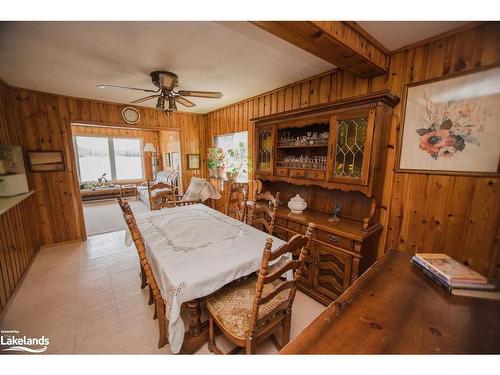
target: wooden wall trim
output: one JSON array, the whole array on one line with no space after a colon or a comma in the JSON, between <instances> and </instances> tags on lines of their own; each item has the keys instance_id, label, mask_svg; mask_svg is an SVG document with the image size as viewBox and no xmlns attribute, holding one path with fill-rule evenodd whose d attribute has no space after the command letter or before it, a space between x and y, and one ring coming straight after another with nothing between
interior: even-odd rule
<instances>
[{"instance_id":1,"label":"wooden wall trim","mask_svg":"<svg viewBox=\"0 0 500 375\"><path fill-rule=\"evenodd\" d=\"M387 54L363 35L343 21L256 21L252 23L280 38L325 60L342 69L350 71L362 77L372 77L387 72L389 58Z\"/></svg>"},{"instance_id":2,"label":"wooden wall trim","mask_svg":"<svg viewBox=\"0 0 500 375\"><path fill-rule=\"evenodd\" d=\"M477 27L488 22L483 21L477 21L475 22L471 22L448 31L419 41L414 43L409 44L391 51L390 54L393 55L401 52L407 50L414 49L421 46L432 43L439 40L442 40L448 37Z\"/></svg>"}]
</instances>

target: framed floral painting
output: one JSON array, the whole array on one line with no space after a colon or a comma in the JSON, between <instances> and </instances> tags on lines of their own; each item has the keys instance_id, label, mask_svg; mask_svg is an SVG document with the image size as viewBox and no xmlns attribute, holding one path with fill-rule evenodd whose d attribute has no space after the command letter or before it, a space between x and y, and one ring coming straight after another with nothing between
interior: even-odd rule
<instances>
[{"instance_id":1,"label":"framed floral painting","mask_svg":"<svg viewBox=\"0 0 500 375\"><path fill-rule=\"evenodd\" d=\"M498 175L500 155L500 66L459 75L407 85L403 124L398 145L398 171L404 172L463 175Z\"/></svg>"}]
</instances>

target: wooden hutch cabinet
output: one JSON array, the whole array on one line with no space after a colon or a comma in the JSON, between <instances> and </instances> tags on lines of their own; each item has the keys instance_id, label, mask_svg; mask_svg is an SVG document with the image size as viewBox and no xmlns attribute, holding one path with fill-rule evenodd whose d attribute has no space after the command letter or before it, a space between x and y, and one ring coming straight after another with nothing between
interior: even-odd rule
<instances>
[{"instance_id":1,"label":"wooden hutch cabinet","mask_svg":"<svg viewBox=\"0 0 500 375\"><path fill-rule=\"evenodd\" d=\"M264 188L274 193L279 191L283 203L278 209L274 235L286 240L298 233L304 233L308 223L313 222L318 226L303 275L299 284L301 290L324 304L330 303L348 287L376 260L378 237L382 228L378 221L392 111L399 100L390 90L293 111L252 119L255 127L254 176L263 181ZM302 214L294 214L286 207L287 201L296 194L300 194L308 202L308 207ZM341 205L340 221L329 220L336 203Z\"/></svg>"}]
</instances>

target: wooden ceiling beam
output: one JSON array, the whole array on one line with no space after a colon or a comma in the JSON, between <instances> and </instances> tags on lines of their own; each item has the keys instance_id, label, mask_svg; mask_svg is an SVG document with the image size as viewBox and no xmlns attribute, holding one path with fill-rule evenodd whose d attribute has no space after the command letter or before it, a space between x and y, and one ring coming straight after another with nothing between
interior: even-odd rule
<instances>
[{"instance_id":1,"label":"wooden ceiling beam","mask_svg":"<svg viewBox=\"0 0 500 375\"><path fill-rule=\"evenodd\" d=\"M280 38L325 60L342 69L350 71L361 77L371 77L388 72L389 54L345 22L337 21L254 21L252 23Z\"/></svg>"}]
</instances>

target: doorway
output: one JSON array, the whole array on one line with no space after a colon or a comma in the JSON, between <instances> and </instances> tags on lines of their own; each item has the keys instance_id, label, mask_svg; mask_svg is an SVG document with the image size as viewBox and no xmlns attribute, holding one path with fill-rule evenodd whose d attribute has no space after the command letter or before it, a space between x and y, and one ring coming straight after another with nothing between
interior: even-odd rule
<instances>
[{"instance_id":1,"label":"doorway","mask_svg":"<svg viewBox=\"0 0 500 375\"><path fill-rule=\"evenodd\" d=\"M171 161L177 157L171 153L181 153L179 130L155 130L75 123L71 125L71 129L77 176L80 192L84 223L86 228L87 236L95 235L124 230L126 226L120 209L116 201L116 196L126 196L135 214L149 210L149 206L138 198L137 189L153 180L157 173L161 171L172 171L178 166ZM181 169L178 164L179 175Z\"/></svg>"}]
</instances>

